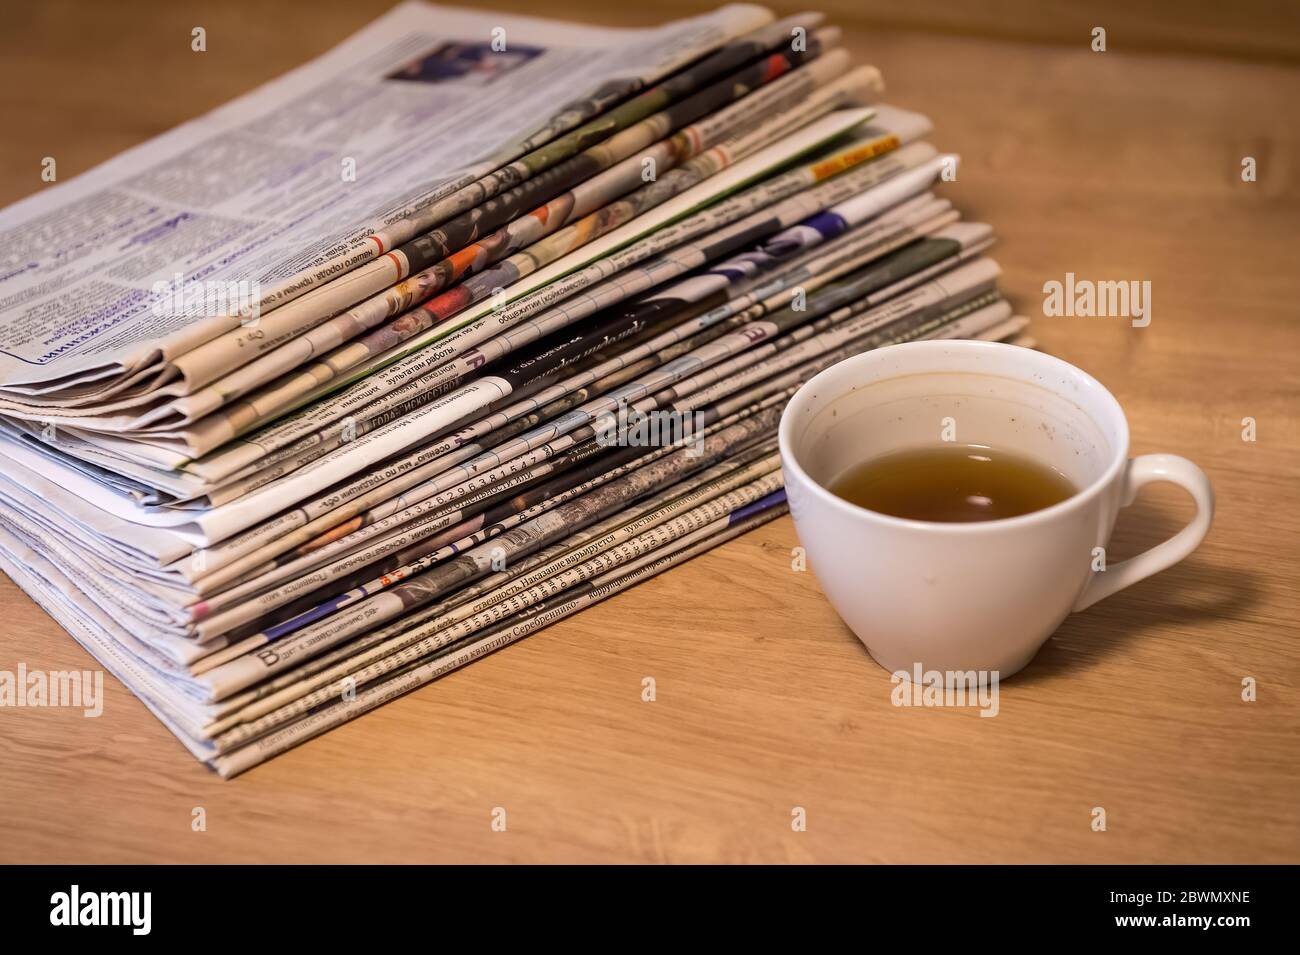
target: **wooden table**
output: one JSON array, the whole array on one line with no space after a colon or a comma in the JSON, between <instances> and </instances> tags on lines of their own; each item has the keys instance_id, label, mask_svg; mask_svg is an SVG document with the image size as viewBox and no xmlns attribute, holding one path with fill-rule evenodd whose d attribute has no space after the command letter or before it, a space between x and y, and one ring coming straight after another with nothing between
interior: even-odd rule
<instances>
[{"instance_id":1,"label":"wooden table","mask_svg":"<svg viewBox=\"0 0 1300 955\"><path fill-rule=\"evenodd\" d=\"M1170 451L1199 461L1216 485L1220 509L1208 541L1192 559L1069 620L1028 669L1002 687L1000 716L982 720L973 709L899 709L890 704L890 682L823 600L812 574L792 571L793 528L786 518L438 682L228 783L197 764L127 691L110 679L102 718L61 710L0 710L0 861L1165 862L1300 861L1300 616L1297 400L1300 396L1299 150L1294 119L1300 84L1294 45L1275 41L1277 15L1229 35L1138 20L1110 3L1108 53L1091 52L1087 30L1019 29L1006 3L984 36L942 2L920 32L872 24L839 0L848 46L884 71L893 101L933 116L936 144L964 155L959 181L946 190L967 215L996 225L1006 288L1046 349L1096 374L1127 407L1135 452ZM62 179L253 87L334 44L387 5L353 0L287 7L264 3L11 4L0 22L0 90L6 134L0 145L0 202L38 190L41 157L56 155ZM1151 280L1154 321L1140 330L1119 319L1043 318L1041 285L1070 271L1082 278ZM5 579L0 585L0 667L67 668L93 665L73 641ZM1191 505L1171 489L1155 489L1123 515L1111 559L1151 545L1188 517ZM702 3L614 8L584 0L528 11L633 25L702 8ZM1224 56L1170 50L1225 36ZM208 29L208 53L189 52L191 26ZM1242 157L1258 159L1258 182L1241 181ZM642 677L656 678L657 701L641 702ZM1241 700L1243 677L1256 678L1258 701ZM1093 807L1107 810L1106 832L1091 830ZM490 828L495 807L507 809L507 832ZM1258 441L1242 441L1244 417L1256 419ZM191 831L194 808L206 810L206 832ZM794 807L806 810L807 831L792 831Z\"/></svg>"}]
</instances>

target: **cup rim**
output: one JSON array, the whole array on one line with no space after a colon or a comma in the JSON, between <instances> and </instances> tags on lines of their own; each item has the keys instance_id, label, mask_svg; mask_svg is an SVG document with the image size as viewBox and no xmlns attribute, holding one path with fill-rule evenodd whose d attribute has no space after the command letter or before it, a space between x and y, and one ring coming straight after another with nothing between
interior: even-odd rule
<instances>
[{"instance_id":1,"label":"cup rim","mask_svg":"<svg viewBox=\"0 0 1300 955\"><path fill-rule=\"evenodd\" d=\"M1095 378L1076 366L1057 357L1022 346L998 342L955 339L935 339L889 345L854 355L823 370L803 384L785 405L778 429L778 443L783 469L787 476L792 472L822 500L846 516L869 519L889 527L902 528L938 534L973 534L991 531L1012 530L1049 522L1070 511L1087 505L1109 487L1127 463L1130 436L1126 417L1117 399ZM874 363L885 354L896 354L899 349L910 351L951 351L1015 353L1018 359L1073 377L1110 407L1116 422L1117 441L1110 462L1101 475L1066 499L1048 507L1013 517L971 522L939 522L897 517L868 509L844 500L809 475L792 451L794 423L820 385L824 389L831 373L844 374L844 366ZM1088 410L1055 389L1050 389L1092 418L1096 418ZM942 374L935 372L908 372L907 374ZM840 390L831 401L848 392Z\"/></svg>"}]
</instances>

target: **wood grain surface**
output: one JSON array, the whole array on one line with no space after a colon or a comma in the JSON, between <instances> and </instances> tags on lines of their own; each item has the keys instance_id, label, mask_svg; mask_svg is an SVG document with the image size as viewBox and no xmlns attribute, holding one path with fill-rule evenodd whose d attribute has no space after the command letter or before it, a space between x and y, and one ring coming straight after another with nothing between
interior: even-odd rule
<instances>
[{"instance_id":1,"label":"wood grain surface","mask_svg":"<svg viewBox=\"0 0 1300 955\"><path fill-rule=\"evenodd\" d=\"M945 189L967 216L996 226L1005 287L1045 349L1097 375L1127 408L1134 452L1171 451L1197 460L1215 483L1219 512L1207 542L1190 560L1069 619L1026 671L1002 685L999 716L981 720L974 709L894 708L889 679L825 603L812 574L792 571L793 525L785 518L439 681L228 783L198 765L128 692L109 677L103 717L85 720L77 710L0 709L0 861L733 862L1300 862L1300 507L1300 320L1300 186L1300 70L1287 46L1297 36L1294 13L1266 3L1240 8L1228 32L1214 30L1219 5L1165 6L1107 4L1108 52L1095 54L1058 4L1016 20L1006 2L986 25L960 4L885 4L879 21L835 2L848 47L885 72L890 100L933 117L936 145L962 153L960 180ZM0 203L40 190L40 159L55 155L62 180L245 91L325 50L387 7L385 2L4 3L0 17ZM8 580L0 577L0 669L90 667L93 661ZM1082 278L1151 280L1153 322L1140 330L1121 319L1043 318L1042 284L1069 271ZM1192 511L1176 489L1155 488L1122 515L1110 558L1132 554L1171 534ZM563 0L526 9L528 13L637 26L703 9L705 4L618 5ZM189 51L190 28L208 29L208 53ZM1240 180L1244 156L1257 158L1258 182ZM1241 700L1243 677L1256 678L1258 701ZM641 702L644 676L655 677L657 701ZM1093 807L1107 810L1107 831L1091 830ZM507 832L490 828L494 808L507 810ZM1244 417L1257 421L1257 441L1242 441ZM207 831L191 831L194 808L206 810ZM792 831L794 808L806 810L807 831Z\"/></svg>"}]
</instances>

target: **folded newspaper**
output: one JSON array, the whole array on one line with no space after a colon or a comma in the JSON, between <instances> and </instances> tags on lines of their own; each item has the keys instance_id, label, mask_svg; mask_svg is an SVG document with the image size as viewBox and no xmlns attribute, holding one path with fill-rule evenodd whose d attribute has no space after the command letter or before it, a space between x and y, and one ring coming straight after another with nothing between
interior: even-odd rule
<instances>
[{"instance_id":1,"label":"folded newspaper","mask_svg":"<svg viewBox=\"0 0 1300 955\"><path fill-rule=\"evenodd\" d=\"M759 6L735 5L653 29L617 30L405 3L311 64L0 214L0 567L164 722L195 756L230 777L427 682L779 516L785 508L775 431L783 405L804 380L847 356L891 342L948 336L1024 341L1025 323L998 294L988 225L966 222L934 189L958 163L929 144L927 118L884 102L880 72L851 62L834 27L814 12L778 19Z\"/></svg>"}]
</instances>

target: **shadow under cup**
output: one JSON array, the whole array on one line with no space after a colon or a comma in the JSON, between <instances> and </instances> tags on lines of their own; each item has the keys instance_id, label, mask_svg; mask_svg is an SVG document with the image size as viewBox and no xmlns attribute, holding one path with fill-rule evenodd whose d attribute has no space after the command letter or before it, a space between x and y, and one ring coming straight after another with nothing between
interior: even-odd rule
<instances>
[{"instance_id":1,"label":"shadow under cup","mask_svg":"<svg viewBox=\"0 0 1300 955\"><path fill-rule=\"evenodd\" d=\"M1005 677L1023 667L1068 614L1091 578L1095 548L1105 546L1115 522L1128 443L1127 423L1115 399L1090 376L1060 360L1019 347L979 342L931 342L893 346L856 356L817 375L792 398L781 422L780 442L791 513L811 567L832 605L880 664L891 671L979 671ZM971 523L939 523L909 520L868 511L833 495L826 487L851 466L895 452L944 446L945 441L1015 453L1060 471L1075 487L1075 495L1051 507L1013 518Z\"/></svg>"}]
</instances>

